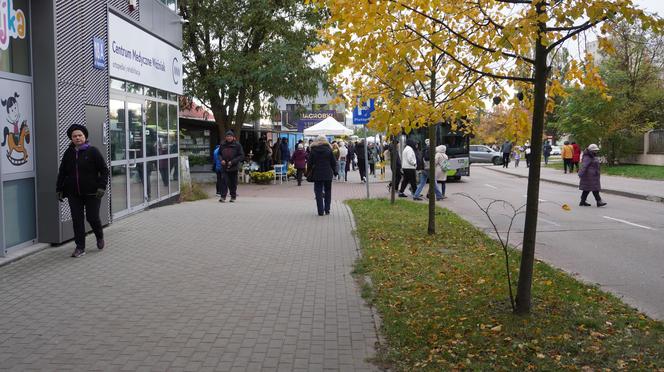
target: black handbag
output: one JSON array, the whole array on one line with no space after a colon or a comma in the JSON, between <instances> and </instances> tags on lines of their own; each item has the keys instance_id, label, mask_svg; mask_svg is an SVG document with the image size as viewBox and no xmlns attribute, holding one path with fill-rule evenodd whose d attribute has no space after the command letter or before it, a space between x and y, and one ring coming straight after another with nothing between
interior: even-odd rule
<instances>
[{"instance_id":1,"label":"black handbag","mask_svg":"<svg viewBox=\"0 0 664 372\"><path fill-rule=\"evenodd\" d=\"M307 182L314 182L313 175L314 171L314 167L312 164L311 166L307 166L305 173L305 177Z\"/></svg>"}]
</instances>

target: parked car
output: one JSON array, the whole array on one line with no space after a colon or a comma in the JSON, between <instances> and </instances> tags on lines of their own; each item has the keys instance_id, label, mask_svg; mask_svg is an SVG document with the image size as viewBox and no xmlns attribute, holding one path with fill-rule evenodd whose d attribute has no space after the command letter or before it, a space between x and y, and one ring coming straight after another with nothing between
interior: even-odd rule
<instances>
[{"instance_id":1,"label":"parked car","mask_svg":"<svg viewBox=\"0 0 664 372\"><path fill-rule=\"evenodd\" d=\"M470 145L469 152L470 163L493 163L494 165L498 165L502 164L502 153L494 150L487 146L483 145Z\"/></svg>"},{"instance_id":2,"label":"parked car","mask_svg":"<svg viewBox=\"0 0 664 372\"><path fill-rule=\"evenodd\" d=\"M552 146L551 156L560 156L561 154L561 147L559 146Z\"/></svg>"}]
</instances>

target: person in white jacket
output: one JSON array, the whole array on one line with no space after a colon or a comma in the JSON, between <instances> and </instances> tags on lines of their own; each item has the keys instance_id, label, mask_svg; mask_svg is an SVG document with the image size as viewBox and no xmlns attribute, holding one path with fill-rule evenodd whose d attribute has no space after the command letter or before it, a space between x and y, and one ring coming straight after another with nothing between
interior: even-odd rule
<instances>
[{"instance_id":1,"label":"person in white jacket","mask_svg":"<svg viewBox=\"0 0 664 372\"><path fill-rule=\"evenodd\" d=\"M342 140L339 144L339 155L338 164L339 166L338 177L340 181L347 182L347 175L345 171L346 167L346 163L348 154L348 149L343 141Z\"/></svg>"},{"instance_id":2,"label":"person in white jacket","mask_svg":"<svg viewBox=\"0 0 664 372\"><path fill-rule=\"evenodd\" d=\"M399 193L399 197L407 197L404 193L406 186L410 185L413 196L417 187L416 172L417 164L416 149L416 144L414 140L410 139L406 141L406 146L402 153L402 168L404 176L400 188Z\"/></svg>"},{"instance_id":3,"label":"person in white jacket","mask_svg":"<svg viewBox=\"0 0 664 372\"><path fill-rule=\"evenodd\" d=\"M446 146L440 145L436 147L435 161L436 169L436 182L440 185L441 189L440 196L440 200L445 198L446 185L447 173L450 167L449 164L449 159L446 153ZM438 193L437 187L436 192Z\"/></svg>"}]
</instances>

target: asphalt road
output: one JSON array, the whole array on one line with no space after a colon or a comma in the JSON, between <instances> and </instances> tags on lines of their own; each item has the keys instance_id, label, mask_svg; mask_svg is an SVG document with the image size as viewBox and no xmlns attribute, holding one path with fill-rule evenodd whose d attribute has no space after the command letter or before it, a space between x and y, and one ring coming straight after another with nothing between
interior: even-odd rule
<instances>
[{"instance_id":1,"label":"asphalt road","mask_svg":"<svg viewBox=\"0 0 664 372\"><path fill-rule=\"evenodd\" d=\"M597 284L653 318L664 320L664 203L659 203L604 194L603 198L609 205L598 209L591 194L588 201L592 203L592 207L578 207L580 191L574 187L542 182L540 186L540 211L538 222L536 257L585 281ZM484 206L494 199L506 200L517 208L526 203L527 180L485 169L480 165L474 165L470 177L465 178L463 182L448 183L447 193L450 197L439 204L456 212L487 232L492 233L493 229L485 216L472 201L454 193L466 193L477 200ZM491 209L502 235L506 232L509 220L504 214L512 214L510 209L498 203ZM521 245L525 216L521 215L515 219L510 244ZM573 209L567 212L561 207L565 202Z\"/></svg>"}]
</instances>

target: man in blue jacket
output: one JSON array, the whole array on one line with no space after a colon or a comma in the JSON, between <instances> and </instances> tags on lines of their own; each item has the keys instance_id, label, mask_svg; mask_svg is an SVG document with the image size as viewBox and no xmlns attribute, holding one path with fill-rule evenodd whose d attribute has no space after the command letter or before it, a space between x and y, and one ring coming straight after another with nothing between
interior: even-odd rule
<instances>
[{"instance_id":1,"label":"man in blue jacket","mask_svg":"<svg viewBox=\"0 0 664 372\"><path fill-rule=\"evenodd\" d=\"M234 133L232 130L228 130L225 135L225 141L220 145L218 157L220 161L221 171L222 176L220 186L220 197L219 202L225 202L228 191L230 191L230 202L235 202L237 196L238 172L240 163L244 160L244 153L241 145L236 141Z\"/></svg>"},{"instance_id":2,"label":"man in blue jacket","mask_svg":"<svg viewBox=\"0 0 664 372\"><path fill-rule=\"evenodd\" d=\"M288 139L285 137L283 137L280 145L281 155L282 162L284 167L284 171L287 171L288 167L289 161L291 157L290 151L288 143Z\"/></svg>"},{"instance_id":3,"label":"man in blue jacket","mask_svg":"<svg viewBox=\"0 0 664 372\"><path fill-rule=\"evenodd\" d=\"M222 180L221 165L221 161L219 157L219 153L220 145L218 144L215 148L213 152L213 162L214 160L213 170L216 174L216 196L220 196L221 194L221 184Z\"/></svg>"}]
</instances>

